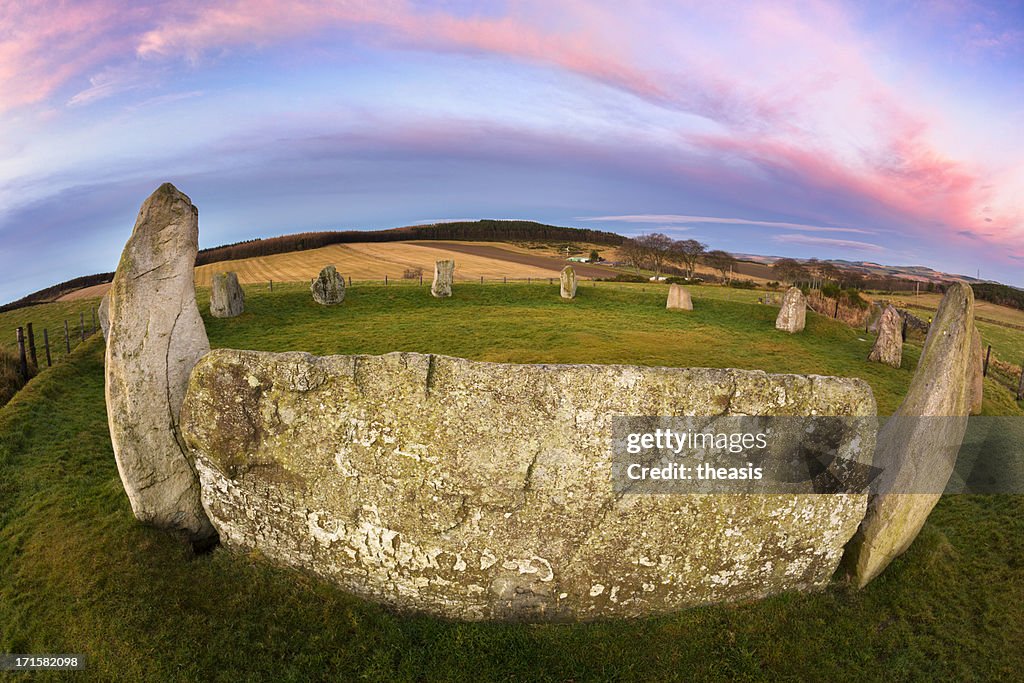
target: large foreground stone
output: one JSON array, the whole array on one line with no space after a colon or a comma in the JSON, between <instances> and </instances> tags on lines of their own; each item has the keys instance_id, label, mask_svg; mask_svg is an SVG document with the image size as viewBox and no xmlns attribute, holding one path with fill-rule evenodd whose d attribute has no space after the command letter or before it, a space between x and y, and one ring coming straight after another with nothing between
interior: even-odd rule
<instances>
[{"instance_id":1,"label":"large foreground stone","mask_svg":"<svg viewBox=\"0 0 1024 683\"><path fill-rule=\"evenodd\" d=\"M136 518L160 527L182 529L198 541L214 534L200 500L199 482L178 430L179 415L190 373L197 360L210 350L208 339L195 299L193 271L198 245L198 212L187 197L170 184L163 184L143 203L132 234L124 249L110 290L108 338L105 367L105 394L111 440L120 476Z\"/></svg>"},{"instance_id":2,"label":"large foreground stone","mask_svg":"<svg viewBox=\"0 0 1024 683\"><path fill-rule=\"evenodd\" d=\"M452 289L455 265L455 260L439 260L435 262L434 278L431 287L431 294L435 297L439 298L450 297L452 294Z\"/></svg>"},{"instance_id":3,"label":"large foreground stone","mask_svg":"<svg viewBox=\"0 0 1024 683\"><path fill-rule=\"evenodd\" d=\"M666 308L670 310L693 310L692 298L688 290L682 286L677 284L670 284L669 291L667 299Z\"/></svg>"},{"instance_id":4,"label":"large foreground stone","mask_svg":"<svg viewBox=\"0 0 1024 683\"><path fill-rule=\"evenodd\" d=\"M204 502L225 545L326 576L353 592L392 605L459 619L580 619L660 613L709 602L752 599L787 590L811 590L825 586L863 515L867 494L801 495L660 495L615 493L611 481L610 431L613 415L875 415L871 389L861 380L719 369L675 369L625 366L496 364L412 353L365 356L314 357L307 354L217 350L206 356L193 371L182 422L202 479ZM849 437L873 446L873 429Z\"/></svg>"},{"instance_id":5,"label":"large foreground stone","mask_svg":"<svg viewBox=\"0 0 1024 683\"><path fill-rule=\"evenodd\" d=\"M574 299L577 289L577 281L575 272L572 266L565 266L560 274L560 297L566 299Z\"/></svg>"},{"instance_id":6,"label":"large foreground stone","mask_svg":"<svg viewBox=\"0 0 1024 683\"><path fill-rule=\"evenodd\" d=\"M877 483L878 494L872 497L864 520L848 551L846 561L856 583L863 587L910 546L940 497L953 471L966 427L971 394L969 380L973 366L972 343L974 332L973 292L967 284L955 283L949 288L936 313L925 342L916 372L904 400L879 432L874 465L882 470Z\"/></svg>"},{"instance_id":7,"label":"large foreground stone","mask_svg":"<svg viewBox=\"0 0 1024 683\"><path fill-rule=\"evenodd\" d=\"M310 287L314 301L322 305L334 305L342 303L345 297L346 291L344 278L337 273L335 266L329 265L322 269L318 277L312 282Z\"/></svg>"},{"instance_id":8,"label":"large foreground stone","mask_svg":"<svg viewBox=\"0 0 1024 683\"><path fill-rule=\"evenodd\" d=\"M868 361L879 362L898 369L901 365L903 340L902 335L902 319L896 308L891 305L887 305L880 317L877 324L878 335L868 356Z\"/></svg>"},{"instance_id":9,"label":"large foreground stone","mask_svg":"<svg viewBox=\"0 0 1024 683\"><path fill-rule=\"evenodd\" d=\"M785 294L776 322L776 328L791 333L801 332L805 326L807 302L806 298L800 289L796 287L790 287Z\"/></svg>"},{"instance_id":10,"label":"large foreground stone","mask_svg":"<svg viewBox=\"0 0 1024 683\"><path fill-rule=\"evenodd\" d=\"M210 312L213 317L224 318L236 317L244 312L244 293L238 281L236 273L232 272L214 274L212 282L211 293Z\"/></svg>"}]
</instances>

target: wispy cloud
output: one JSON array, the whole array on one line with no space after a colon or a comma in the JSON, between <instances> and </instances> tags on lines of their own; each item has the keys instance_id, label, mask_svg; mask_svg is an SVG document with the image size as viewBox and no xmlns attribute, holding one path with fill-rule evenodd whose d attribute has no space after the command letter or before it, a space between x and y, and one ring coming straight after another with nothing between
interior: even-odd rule
<instances>
[{"instance_id":1,"label":"wispy cloud","mask_svg":"<svg viewBox=\"0 0 1024 683\"><path fill-rule=\"evenodd\" d=\"M608 222L651 223L693 225L712 224L750 226L775 227L810 232L834 232L864 234L876 234L876 231L857 228L852 228L825 226L786 222L720 217L680 215L674 214L633 214L631 215L620 215L585 217L579 217L575 220Z\"/></svg>"},{"instance_id":2,"label":"wispy cloud","mask_svg":"<svg viewBox=\"0 0 1024 683\"><path fill-rule=\"evenodd\" d=\"M876 244L866 242L822 237L800 234L781 234L773 237L774 240L779 242L821 247L832 247L836 248L860 251L883 252L887 250L883 247Z\"/></svg>"}]
</instances>

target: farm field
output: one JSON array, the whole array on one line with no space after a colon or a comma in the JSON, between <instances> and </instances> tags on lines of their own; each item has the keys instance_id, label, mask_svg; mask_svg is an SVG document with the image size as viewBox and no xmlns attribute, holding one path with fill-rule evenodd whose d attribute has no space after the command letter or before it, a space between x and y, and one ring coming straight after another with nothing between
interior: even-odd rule
<instances>
[{"instance_id":1,"label":"farm field","mask_svg":"<svg viewBox=\"0 0 1024 683\"><path fill-rule=\"evenodd\" d=\"M1011 325L1024 326L1024 311L999 305L986 301L976 300L976 317L984 318ZM901 294L893 295L886 297L878 295L874 298L887 298L898 305L907 307L912 310L916 307L921 307L925 310L935 311L942 297L939 293L922 293L918 296Z\"/></svg>"},{"instance_id":2,"label":"farm field","mask_svg":"<svg viewBox=\"0 0 1024 683\"><path fill-rule=\"evenodd\" d=\"M505 278L516 279L557 277L566 262L556 255L515 246L510 244L432 241L428 242L387 242L340 244L315 249L207 264L196 268L196 286L209 286L215 273L230 270L236 272L242 284L310 281L325 265L333 264L343 276L362 281L401 281L407 269L422 268L427 283L432 278L435 260L456 259L456 281ZM67 300L103 296L110 285L97 285L64 295L60 300ZM586 266L606 277L613 277L617 271L606 267ZM466 247L484 248L484 254L467 253Z\"/></svg>"},{"instance_id":3,"label":"farm field","mask_svg":"<svg viewBox=\"0 0 1024 683\"><path fill-rule=\"evenodd\" d=\"M314 670L327 680L703 680L814 679L845 680L1010 679L1024 667L1024 564L1024 496L950 496L943 498L910 550L862 592L838 583L818 595L787 594L752 603L696 608L665 617L569 625L464 624L385 610L297 571L276 568L255 555L238 555L220 548L196 557L174 536L136 523L120 484L107 434L102 375L102 338L94 336L60 365L38 377L0 412L0 651L76 651L90 656L89 679L135 681L208 679L298 681ZM582 286L577 301L561 301L554 286L519 284L462 285L451 300L432 300L421 287L354 286L342 307L317 307L302 282L277 288L247 287L247 312L235 319L204 318L213 346L332 353L434 352L492 361L629 363L686 366L726 366L861 376L871 384L883 414L895 407L906 388L919 349L909 348L903 369L865 363L869 338L827 318L810 314L806 334L791 336L773 329L775 309L749 301L757 293L716 287L695 287L693 314L665 311L663 285ZM988 386L986 412L1021 414L1018 404L997 400ZM199 307L206 310L208 293L200 289Z\"/></svg>"}]
</instances>

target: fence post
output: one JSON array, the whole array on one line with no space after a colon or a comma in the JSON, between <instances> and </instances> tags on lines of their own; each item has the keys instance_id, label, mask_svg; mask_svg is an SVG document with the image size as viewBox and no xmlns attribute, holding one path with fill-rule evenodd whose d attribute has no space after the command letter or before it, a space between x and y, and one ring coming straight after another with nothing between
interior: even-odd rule
<instances>
[{"instance_id":1,"label":"fence post","mask_svg":"<svg viewBox=\"0 0 1024 683\"><path fill-rule=\"evenodd\" d=\"M388 286L388 278L387 274L385 274L384 281L385 286Z\"/></svg>"},{"instance_id":2,"label":"fence post","mask_svg":"<svg viewBox=\"0 0 1024 683\"><path fill-rule=\"evenodd\" d=\"M352 285L352 277L350 276L348 276L348 284L350 288Z\"/></svg>"},{"instance_id":3,"label":"fence post","mask_svg":"<svg viewBox=\"0 0 1024 683\"><path fill-rule=\"evenodd\" d=\"M1016 399L1019 401L1024 399L1024 363L1022 363L1022 369L1017 392Z\"/></svg>"},{"instance_id":4,"label":"fence post","mask_svg":"<svg viewBox=\"0 0 1024 683\"><path fill-rule=\"evenodd\" d=\"M68 322L66 319L64 322L64 332L66 347L66 354L70 354L70 344L69 327Z\"/></svg>"},{"instance_id":5,"label":"fence post","mask_svg":"<svg viewBox=\"0 0 1024 683\"><path fill-rule=\"evenodd\" d=\"M38 361L33 329L32 323L28 323L27 328L28 348L32 364L38 368Z\"/></svg>"},{"instance_id":6,"label":"fence post","mask_svg":"<svg viewBox=\"0 0 1024 683\"><path fill-rule=\"evenodd\" d=\"M423 276L422 269L419 274L419 286L422 286L423 282Z\"/></svg>"},{"instance_id":7,"label":"fence post","mask_svg":"<svg viewBox=\"0 0 1024 683\"><path fill-rule=\"evenodd\" d=\"M84 343L86 339L86 333L84 325L84 312L80 312L80 323L81 339Z\"/></svg>"},{"instance_id":8,"label":"fence post","mask_svg":"<svg viewBox=\"0 0 1024 683\"><path fill-rule=\"evenodd\" d=\"M273 292L273 282L271 278L269 281L269 291Z\"/></svg>"},{"instance_id":9,"label":"fence post","mask_svg":"<svg viewBox=\"0 0 1024 683\"><path fill-rule=\"evenodd\" d=\"M480 281L481 286L484 282L484 278L483 275L481 275L480 280Z\"/></svg>"},{"instance_id":10,"label":"fence post","mask_svg":"<svg viewBox=\"0 0 1024 683\"><path fill-rule=\"evenodd\" d=\"M503 276L503 284L507 284L507 276Z\"/></svg>"},{"instance_id":11,"label":"fence post","mask_svg":"<svg viewBox=\"0 0 1024 683\"><path fill-rule=\"evenodd\" d=\"M17 327L17 340L19 348L19 352L20 370L23 378L27 383L28 379L28 368L25 344L24 331L22 327Z\"/></svg>"},{"instance_id":12,"label":"fence post","mask_svg":"<svg viewBox=\"0 0 1024 683\"><path fill-rule=\"evenodd\" d=\"M987 377L987 373L991 354L992 346L988 344L983 370L983 377Z\"/></svg>"},{"instance_id":13,"label":"fence post","mask_svg":"<svg viewBox=\"0 0 1024 683\"><path fill-rule=\"evenodd\" d=\"M44 346L46 357L47 367L52 367L51 353L50 348L48 337L48 331L45 327L43 331Z\"/></svg>"},{"instance_id":14,"label":"fence post","mask_svg":"<svg viewBox=\"0 0 1024 683\"><path fill-rule=\"evenodd\" d=\"M837 319L838 317L839 305L839 301L837 298L835 307L834 318Z\"/></svg>"}]
</instances>

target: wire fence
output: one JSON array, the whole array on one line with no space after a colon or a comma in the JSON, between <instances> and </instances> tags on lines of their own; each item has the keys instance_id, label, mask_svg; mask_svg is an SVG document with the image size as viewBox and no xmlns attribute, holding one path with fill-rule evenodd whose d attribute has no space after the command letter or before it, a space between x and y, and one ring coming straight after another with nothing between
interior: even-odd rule
<instances>
[{"instance_id":1,"label":"wire fence","mask_svg":"<svg viewBox=\"0 0 1024 683\"><path fill-rule=\"evenodd\" d=\"M37 329L31 321L16 328L15 334L19 373L25 382L44 367L51 367L68 355L78 346L99 331L98 309L92 308L88 319L84 311L80 311L78 322L63 319L63 325L52 332L48 327Z\"/></svg>"}]
</instances>

